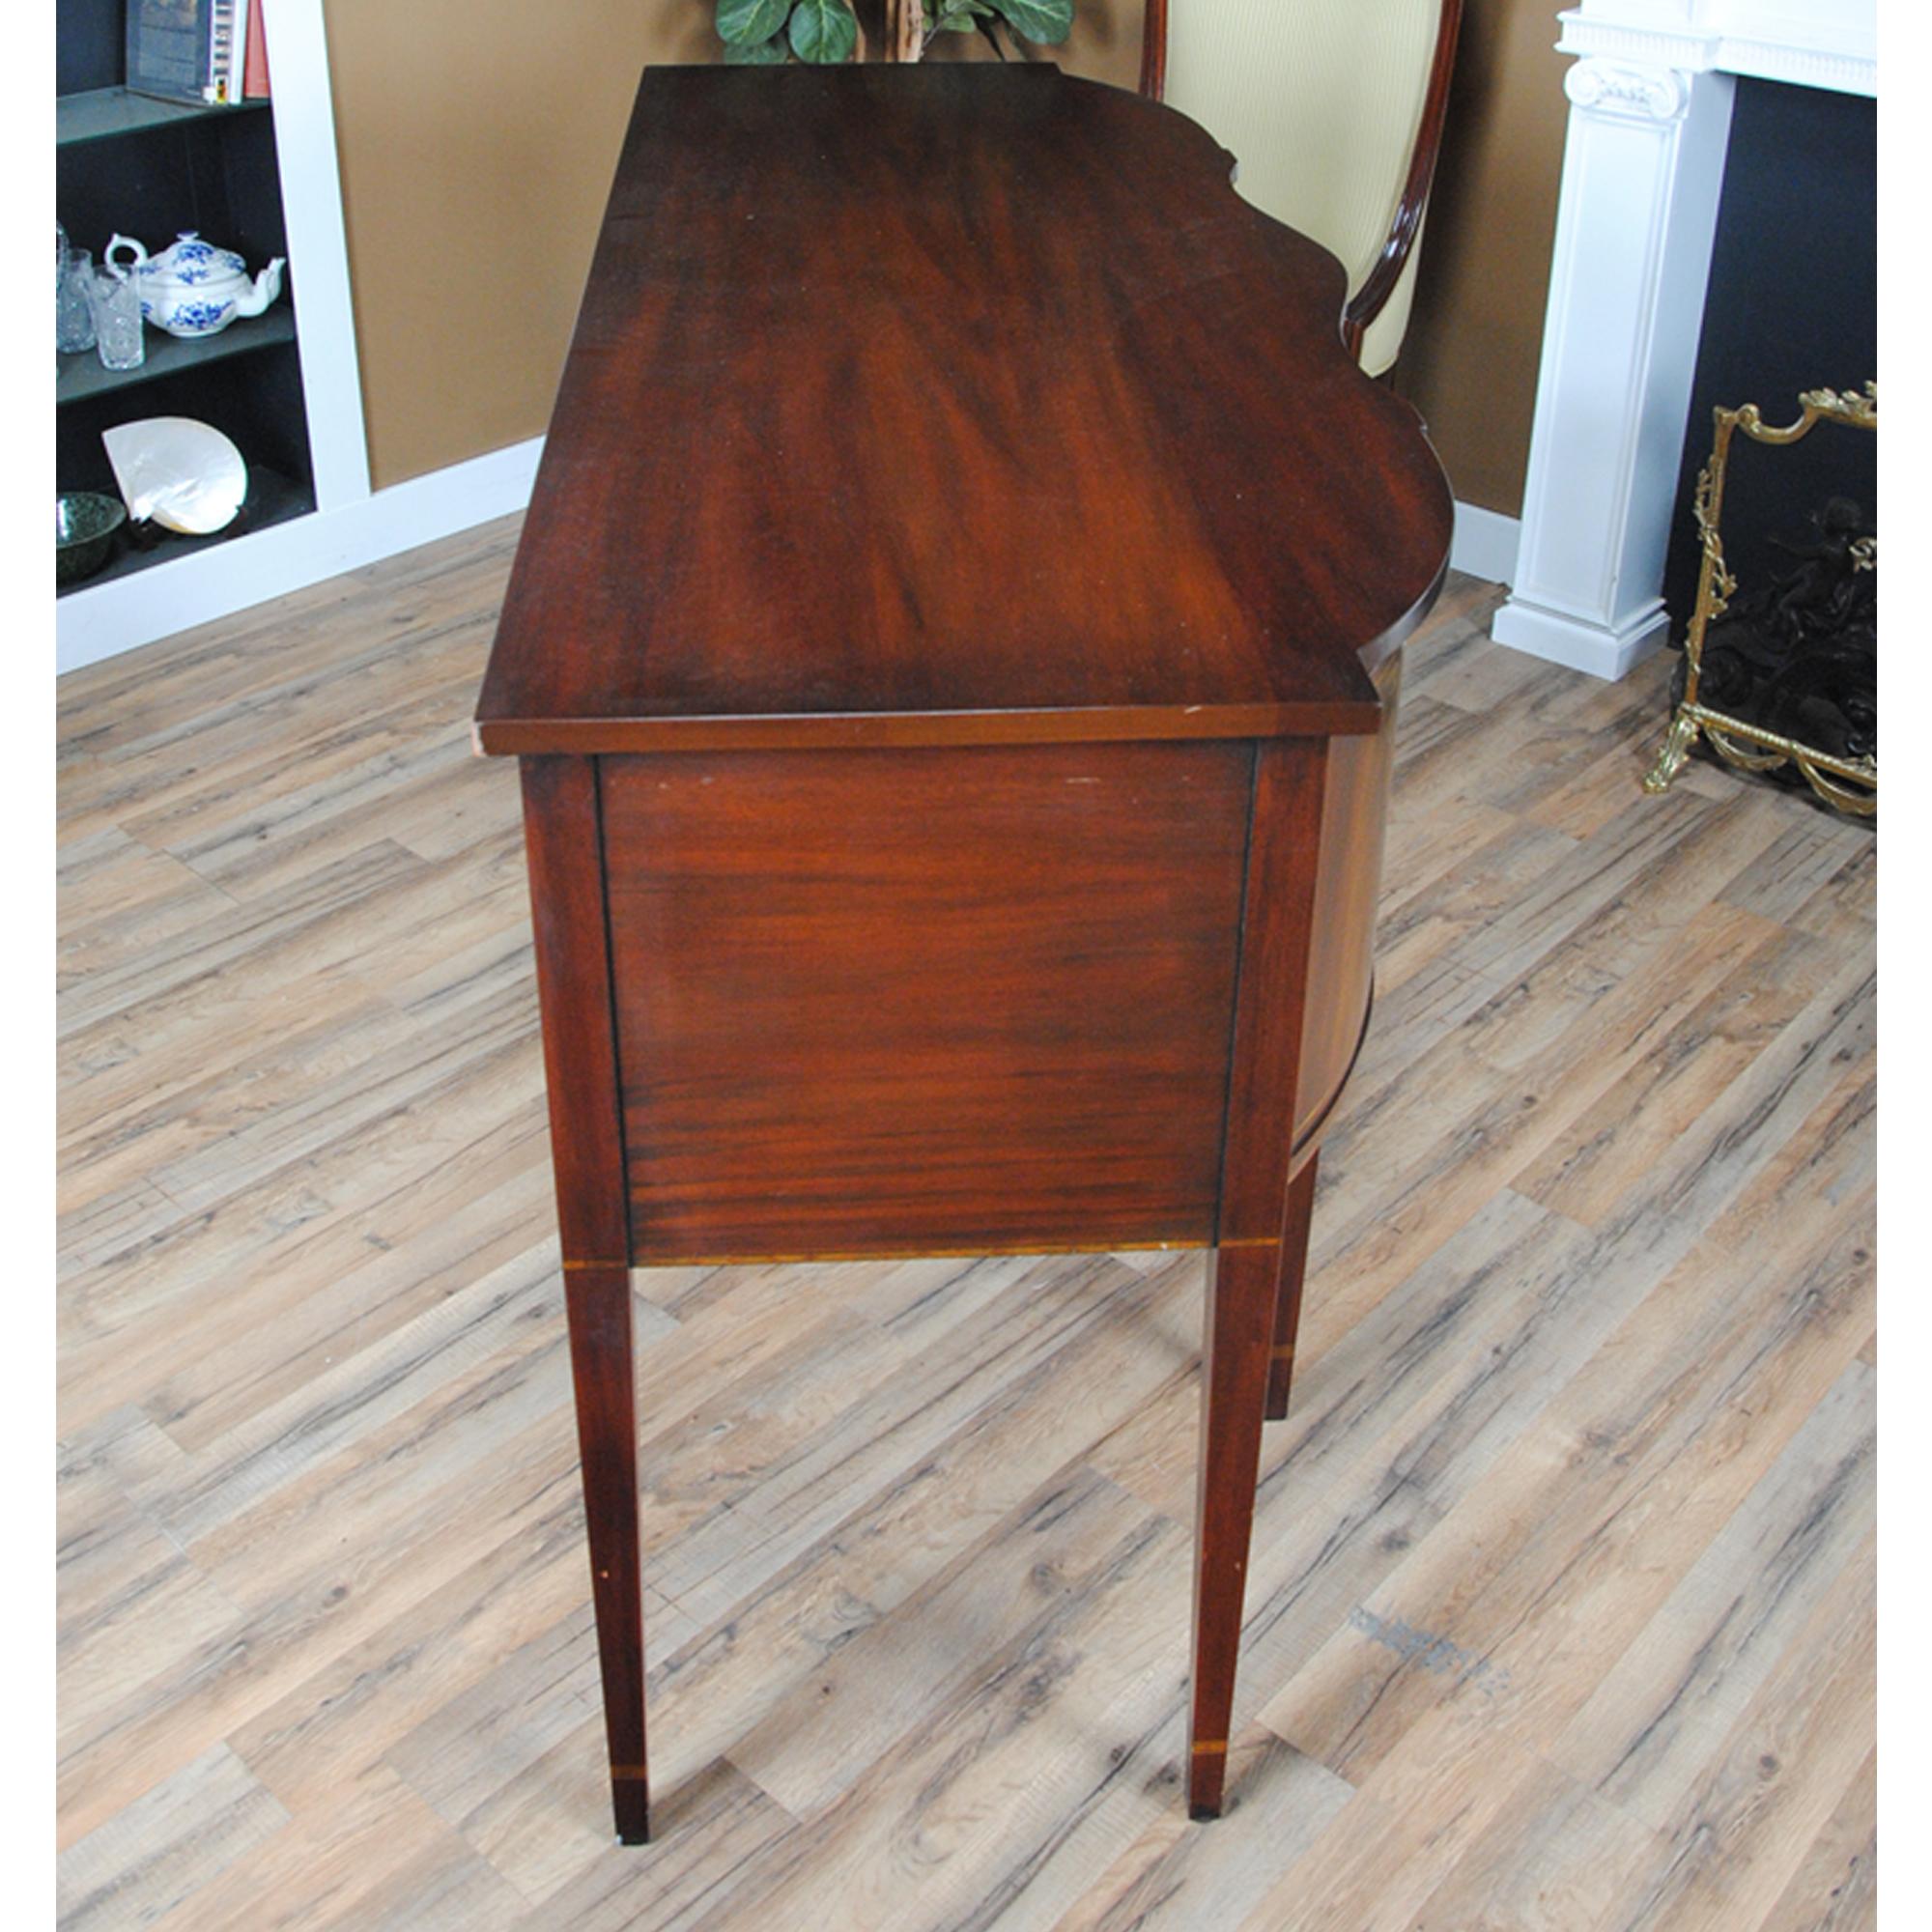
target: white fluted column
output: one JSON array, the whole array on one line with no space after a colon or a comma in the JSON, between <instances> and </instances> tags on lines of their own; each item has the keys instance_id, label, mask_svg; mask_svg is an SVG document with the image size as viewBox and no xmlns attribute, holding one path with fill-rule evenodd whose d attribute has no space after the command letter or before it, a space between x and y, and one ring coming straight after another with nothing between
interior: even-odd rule
<instances>
[{"instance_id":1,"label":"white fluted column","mask_svg":"<svg viewBox=\"0 0 1932 1932\"><path fill-rule=\"evenodd\" d=\"M1667 624L1661 593L1728 134L1733 84L1730 73L1591 55L1566 74L1570 117L1516 582L1492 627L1497 640L1601 676L1617 678L1663 639Z\"/></svg>"}]
</instances>

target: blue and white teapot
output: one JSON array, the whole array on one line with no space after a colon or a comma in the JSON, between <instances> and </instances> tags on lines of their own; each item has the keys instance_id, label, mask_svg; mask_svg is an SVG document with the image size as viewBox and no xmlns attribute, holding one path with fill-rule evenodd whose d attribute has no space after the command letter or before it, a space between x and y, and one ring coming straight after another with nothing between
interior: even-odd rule
<instances>
[{"instance_id":1,"label":"blue and white teapot","mask_svg":"<svg viewBox=\"0 0 1932 1932\"><path fill-rule=\"evenodd\" d=\"M284 258L275 258L251 281L241 254L210 244L190 230L160 253L151 257L141 242L116 233L103 252L105 266L125 279L131 273L137 285L144 320L177 337L193 339L216 334L236 318L260 315L280 293ZM117 251L129 251L129 262L117 261Z\"/></svg>"}]
</instances>

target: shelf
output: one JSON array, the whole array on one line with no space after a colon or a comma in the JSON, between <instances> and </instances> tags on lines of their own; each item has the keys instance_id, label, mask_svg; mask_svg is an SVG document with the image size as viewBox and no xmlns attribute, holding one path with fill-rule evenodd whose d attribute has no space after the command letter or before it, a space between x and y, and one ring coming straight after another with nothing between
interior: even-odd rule
<instances>
[{"instance_id":1,"label":"shelf","mask_svg":"<svg viewBox=\"0 0 1932 1932\"><path fill-rule=\"evenodd\" d=\"M58 589L61 599L148 569L161 563L241 538L312 512L316 508L313 492L272 471L252 467L249 476L248 497L237 521L221 532L199 538L167 533L150 549L135 548L124 531L117 539L119 547L109 563L94 576Z\"/></svg>"},{"instance_id":2,"label":"shelf","mask_svg":"<svg viewBox=\"0 0 1932 1932\"><path fill-rule=\"evenodd\" d=\"M288 257L302 284L299 298L287 284L267 312L195 343L149 327L140 371L105 372L94 353L57 360L53 479L57 488L116 492L100 432L131 418L178 414L212 424L237 443L250 467L251 501L227 530L200 539L158 533L148 550L119 532L106 567L57 595L56 662L65 670L277 594L341 564L335 512L365 493L366 462L328 71L322 59L294 58L276 74L274 98L224 105L149 99L125 88L128 0L57 0L55 211L72 242L101 259L103 239L118 230L156 245L189 228L246 256L252 271L272 256ZM288 11L311 16L319 54L320 0L292 0ZM193 17L206 11L204 0L181 0Z\"/></svg>"},{"instance_id":3,"label":"shelf","mask_svg":"<svg viewBox=\"0 0 1932 1932\"><path fill-rule=\"evenodd\" d=\"M147 353L142 366L121 372L102 366L95 349L60 355L56 385L56 405L104 394L255 350L296 340L294 307L284 297L259 317L237 319L215 335L192 340L177 338L151 327L147 328Z\"/></svg>"},{"instance_id":4,"label":"shelf","mask_svg":"<svg viewBox=\"0 0 1932 1932\"><path fill-rule=\"evenodd\" d=\"M56 139L60 147L215 116L245 113L270 106L267 97L225 105L170 101L133 93L120 86L56 97Z\"/></svg>"}]
</instances>

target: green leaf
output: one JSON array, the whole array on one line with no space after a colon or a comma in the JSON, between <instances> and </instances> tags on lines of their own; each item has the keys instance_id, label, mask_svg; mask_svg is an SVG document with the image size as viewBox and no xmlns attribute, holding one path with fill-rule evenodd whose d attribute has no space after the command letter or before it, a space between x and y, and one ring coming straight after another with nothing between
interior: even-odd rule
<instances>
[{"instance_id":1,"label":"green leaf","mask_svg":"<svg viewBox=\"0 0 1932 1932\"><path fill-rule=\"evenodd\" d=\"M970 32L974 30L977 16L991 14L993 10L992 0L947 0L932 26L932 31Z\"/></svg>"},{"instance_id":2,"label":"green leaf","mask_svg":"<svg viewBox=\"0 0 1932 1932\"><path fill-rule=\"evenodd\" d=\"M716 0L716 29L721 39L733 47L770 42L784 26L792 0Z\"/></svg>"},{"instance_id":3,"label":"green leaf","mask_svg":"<svg viewBox=\"0 0 1932 1932\"><path fill-rule=\"evenodd\" d=\"M801 60L816 64L837 64L850 60L857 45L858 24L847 0L799 0L789 16L788 33L791 45Z\"/></svg>"},{"instance_id":4,"label":"green leaf","mask_svg":"<svg viewBox=\"0 0 1932 1932\"><path fill-rule=\"evenodd\" d=\"M1058 44L1065 41L1071 29L1073 14L1073 0L993 0L993 4L1016 34L1029 41L1048 44Z\"/></svg>"},{"instance_id":5,"label":"green leaf","mask_svg":"<svg viewBox=\"0 0 1932 1932\"><path fill-rule=\"evenodd\" d=\"M759 43L736 44L727 44L724 59L726 65L770 65L784 64L790 58L784 36L781 33L773 39Z\"/></svg>"}]
</instances>

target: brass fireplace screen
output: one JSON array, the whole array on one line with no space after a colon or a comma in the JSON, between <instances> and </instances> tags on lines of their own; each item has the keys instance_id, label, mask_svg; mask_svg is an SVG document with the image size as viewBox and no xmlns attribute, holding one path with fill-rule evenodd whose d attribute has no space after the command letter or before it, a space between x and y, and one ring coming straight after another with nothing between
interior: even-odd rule
<instances>
[{"instance_id":1,"label":"brass fireplace screen","mask_svg":"<svg viewBox=\"0 0 1932 1932\"><path fill-rule=\"evenodd\" d=\"M1666 738L1643 784L1648 793L1666 789L1700 736L1724 762L1750 773L1792 766L1823 801L1846 813L1872 816L1877 803L1875 676L1877 539L1860 505L1839 497L1813 515L1814 540L1778 546L1799 559L1797 569L1743 594L1726 561L1719 530L1731 441L1735 431L1768 446L1795 444L1822 423L1877 431L1876 383L1867 383L1861 395L1820 389L1802 394L1800 419L1783 427L1764 424L1757 405L1716 410L1713 454L1698 477L1692 507L1703 550L1697 595L1673 695L1674 708Z\"/></svg>"}]
</instances>

